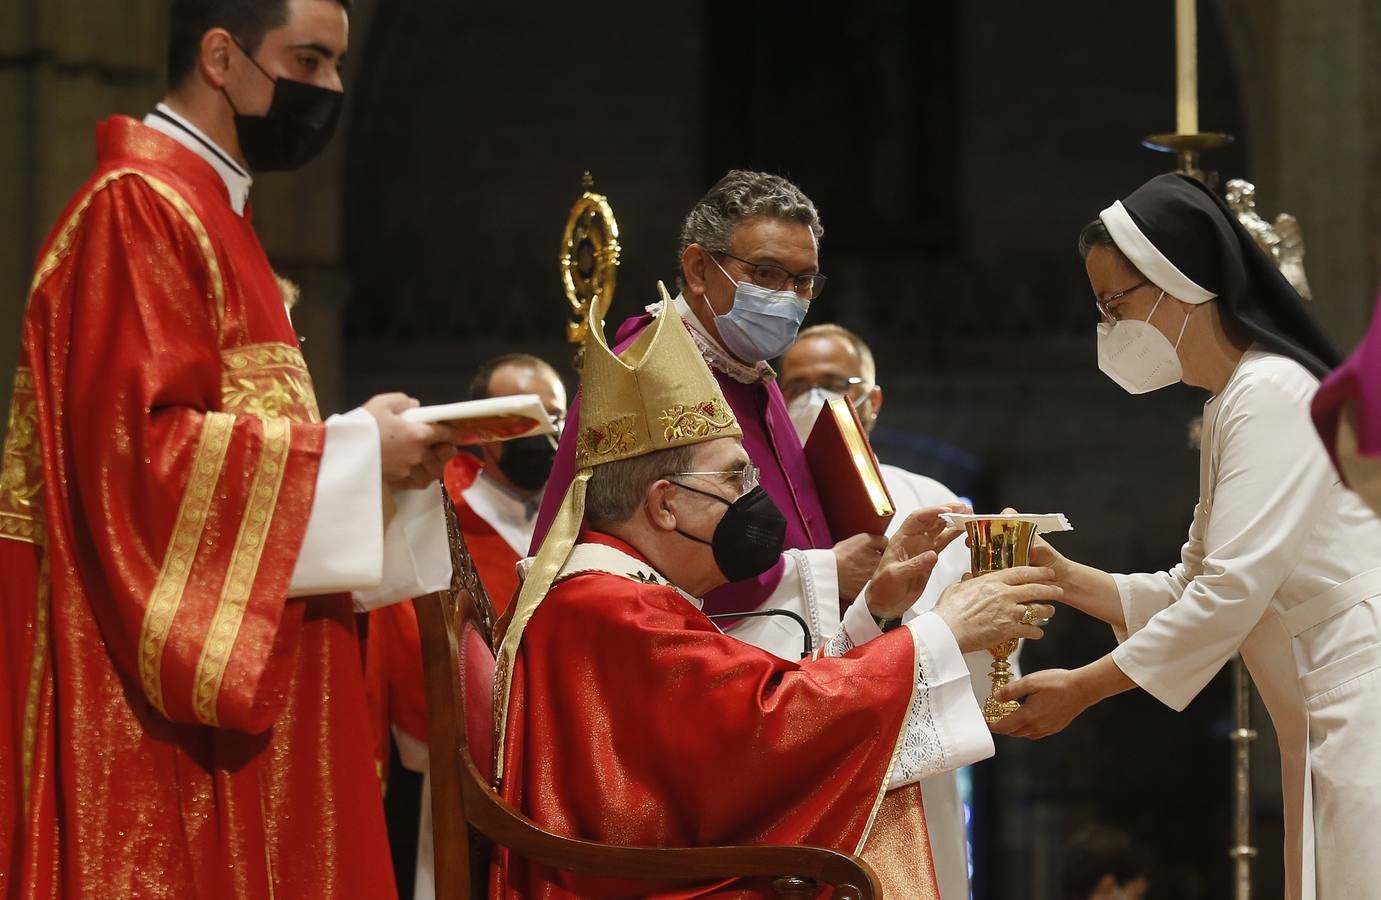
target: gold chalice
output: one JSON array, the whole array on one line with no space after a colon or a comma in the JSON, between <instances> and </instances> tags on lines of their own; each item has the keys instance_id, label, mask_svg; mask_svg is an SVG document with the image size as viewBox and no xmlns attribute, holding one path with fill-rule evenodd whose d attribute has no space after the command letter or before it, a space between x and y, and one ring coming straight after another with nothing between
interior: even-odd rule
<instances>
[{"instance_id":1,"label":"gold chalice","mask_svg":"<svg viewBox=\"0 0 1381 900\"><path fill-rule=\"evenodd\" d=\"M1029 564L1030 551L1038 531L1037 523L1018 517L996 516L970 519L965 522L971 557L971 571L976 575ZM994 659L990 673L993 688L983 706L983 713L987 722L994 723L1018 709L1020 705L1017 701L999 701L993 695L1000 688L1008 684L1012 677L1008 658L1017 648L1018 640L1008 640L988 649Z\"/></svg>"}]
</instances>

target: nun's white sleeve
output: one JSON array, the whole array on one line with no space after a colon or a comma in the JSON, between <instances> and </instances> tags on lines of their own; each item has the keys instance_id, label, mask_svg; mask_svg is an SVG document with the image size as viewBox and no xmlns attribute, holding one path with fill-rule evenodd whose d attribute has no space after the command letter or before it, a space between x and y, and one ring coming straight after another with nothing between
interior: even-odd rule
<instances>
[{"instance_id":1,"label":"nun's white sleeve","mask_svg":"<svg viewBox=\"0 0 1381 900\"><path fill-rule=\"evenodd\" d=\"M1119 578L1130 635L1113 653L1114 662L1137 684L1170 707L1182 710L1232 655L1260 619L1280 585L1301 560L1303 547L1323 511L1334 474L1309 419L1309 403L1316 386L1312 380L1275 373L1256 375L1223 398L1211 435L1217 456L1211 496L1200 503L1206 510L1195 518L1202 539L1192 533L1182 565L1170 573ZM1140 626L1139 614L1161 603L1167 604Z\"/></svg>"}]
</instances>

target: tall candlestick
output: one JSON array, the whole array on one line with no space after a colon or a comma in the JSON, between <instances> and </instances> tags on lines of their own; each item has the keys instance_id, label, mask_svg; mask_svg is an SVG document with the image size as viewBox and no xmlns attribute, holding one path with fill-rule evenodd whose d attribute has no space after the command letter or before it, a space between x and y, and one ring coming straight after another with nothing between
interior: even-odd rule
<instances>
[{"instance_id":1,"label":"tall candlestick","mask_svg":"<svg viewBox=\"0 0 1381 900\"><path fill-rule=\"evenodd\" d=\"M1177 132L1181 134L1198 133L1196 0L1175 0L1176 42Z\"/></svg>"}]
</instances>

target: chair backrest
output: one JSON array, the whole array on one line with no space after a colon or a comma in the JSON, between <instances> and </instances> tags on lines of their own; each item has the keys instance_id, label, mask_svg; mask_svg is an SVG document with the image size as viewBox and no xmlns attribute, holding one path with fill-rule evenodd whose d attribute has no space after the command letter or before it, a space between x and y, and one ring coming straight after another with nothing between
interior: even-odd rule
<instances>
[{"instance_id":1,"label":"chair backrest","mask_svg":"<svg viewBox=\"0 0 1381 900\"><path fill-rule=\"evenodd\" d=\"M491 645L495 614L466 546L449 497L445 503L454 574L450 589L415 600L421 635L428 704L432 814L433 818L436 897L440 900L467 900L484 896L491 843L468 825L465 812L466 778L482 779L484 789L491 783L494 766L493 687L495 660Z\"/></svg>"}]
</instances>

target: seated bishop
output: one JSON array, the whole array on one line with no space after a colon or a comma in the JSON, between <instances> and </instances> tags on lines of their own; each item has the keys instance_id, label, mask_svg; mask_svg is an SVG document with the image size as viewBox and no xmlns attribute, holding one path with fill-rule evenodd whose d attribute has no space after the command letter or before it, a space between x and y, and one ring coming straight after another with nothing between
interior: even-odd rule
<instances>
[{"instance_id":1,"label":"seated bishop","mask_svg":"<svg viewBox=\"0 0 1381 900\"><path fill-rule=\"evenodd\" d=\"M902 624L900 618L923 590L939 550L955 536L934 508L913 513L889 543L864 600L850 605L838 630L800 662L787 660L726 635L702 611L702 596L738 572L752 577L778 563L785 529L783 516L760 485L742 441L740 427L670 302L628 348L616 357L593 322L586 343L575 474L530 570L497 635L495 778L504 799L548 830L583 839L632 846L797 844L862 854L880 875L888 897L938 897L918 783L922 778L988 757L994 748L970 684L963 653L1012 637L1040 638L1040 630L1022 622L1053 613L1049 570L1022 567L972 579L948 589L933 609ZM685 896L686 885L620 883L546 869L500 847L491 872L491 897ZM728 883L692 887L695 892L761 896L766 884Z\"/></svg>"}]
</instances>

